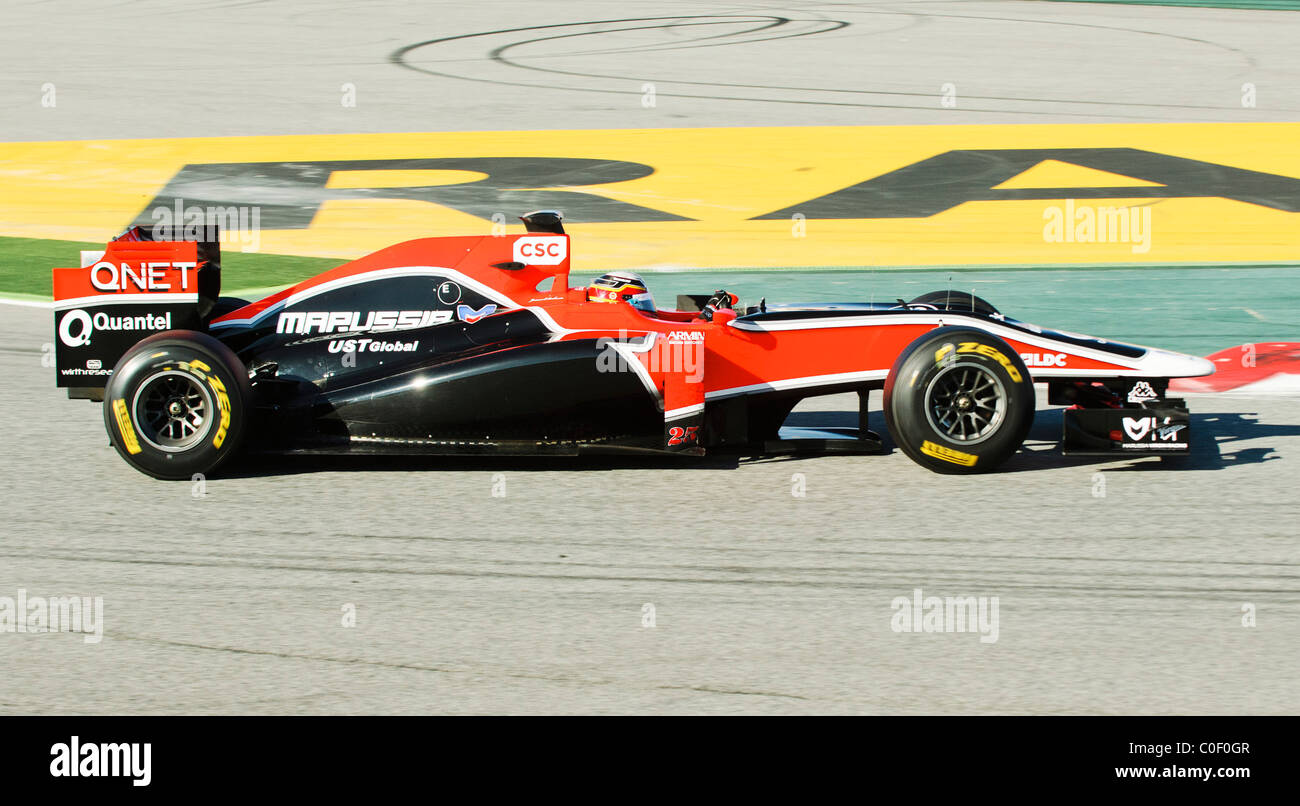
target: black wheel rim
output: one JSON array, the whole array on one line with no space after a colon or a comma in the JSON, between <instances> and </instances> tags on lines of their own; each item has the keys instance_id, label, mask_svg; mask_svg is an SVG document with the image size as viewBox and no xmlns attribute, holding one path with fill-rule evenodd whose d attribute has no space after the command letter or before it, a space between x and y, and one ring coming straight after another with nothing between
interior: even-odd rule
<instances>
[{"instance_id":1,"label":"black wheel rim","mask_svg":"<svg viewBox=\"0 0 1300 806\"><path fill-rule=\"evenodd\" d=\"M190 374L174 370L165 370L149 377L137 389L133 406L134 421L141 438L154 447L165 452L177 452L187 450L203 440L211 426L213 409L213 399L205 384Z\"/></svg>"},{"instance_id":2,"label":"black wheel rim","mask_svg":"<svg viewBox=\"0 0 1300 806\"><path fill-rule=\"evenodd\" d=\"M985 441L996 433L1006 418L1007 396L1002 381L986 367L970 362L959 362L943 367L927 386L925 396L925 407L930 426L938 434L948 441L970 445Z\"/></svg>"}]
</instances>

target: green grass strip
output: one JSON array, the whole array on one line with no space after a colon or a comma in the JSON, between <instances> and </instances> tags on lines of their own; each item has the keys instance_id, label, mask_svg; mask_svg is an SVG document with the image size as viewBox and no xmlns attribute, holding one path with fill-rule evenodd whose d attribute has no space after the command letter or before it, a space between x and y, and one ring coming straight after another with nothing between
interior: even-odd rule
<instances>
[{"instance_id":1,"label":"green grass strip","mask_svg":"<svg viewBox=\"0 0 1300 806\"><path fill-rule=\"evenodd\" d=\"M52 299L52 269L56 267L74 267L80 265L80 250L104 250L104 243L95 243L10 237L0 237L0 294L18 299ZM222 253L222 278L223 294L248 289L269 289L292 284L346 262L342 260L227 251Z\"/></svg>"}]
</instances>

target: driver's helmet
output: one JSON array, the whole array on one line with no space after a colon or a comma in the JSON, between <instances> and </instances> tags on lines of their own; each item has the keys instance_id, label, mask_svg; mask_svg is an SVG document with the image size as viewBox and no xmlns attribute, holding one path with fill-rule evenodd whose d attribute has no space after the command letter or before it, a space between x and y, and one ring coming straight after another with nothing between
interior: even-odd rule
<instances>
[{"instance_id":1,"label":"driver's helmet","mask_svg":"<svg viewBox=\"0 0 1300 806\"><path fill-rule=\"evenodd\" d=\"M588 287L587 296L588 301L609 302L626 301L639 310L648 313L655 313L655 307L652 295L640 275L633 272L620 272L607 273L594 280L592 285Z\"/></svg>"}]
</instances>

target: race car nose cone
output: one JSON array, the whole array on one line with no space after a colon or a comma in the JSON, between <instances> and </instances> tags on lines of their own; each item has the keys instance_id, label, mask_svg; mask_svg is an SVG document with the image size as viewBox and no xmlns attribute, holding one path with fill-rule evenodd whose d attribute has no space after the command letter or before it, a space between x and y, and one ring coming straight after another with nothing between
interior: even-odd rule
<instances>
[{"instance_id":1,"label":"race car nose cone","mask_svg":"<svg viewBox=\"0 0 1300 806\"><path fill-rule=\"evenodd\" d=\"M1216 367L1212 362L1204 358L1147 347L1148 351L1139 364L1139 367L1157 378L1161 376L1170 378L1187 377L1198 377L1214 374Z\"/></svg>"}]
</instances>

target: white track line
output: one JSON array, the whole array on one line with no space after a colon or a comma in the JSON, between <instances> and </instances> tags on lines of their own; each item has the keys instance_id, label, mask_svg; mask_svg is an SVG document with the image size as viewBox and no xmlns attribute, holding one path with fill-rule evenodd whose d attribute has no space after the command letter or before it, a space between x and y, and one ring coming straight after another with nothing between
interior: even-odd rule
<instances>
[{"instance_id":1,"label":"white track line","mask_svg":"<svg viewBox=\"0 0 1300 806\"><path fill-rule=\"evenodd\" d=\"M27 307L44 308L53 310L53 302L49 301L31 300L15 299L0 297L0 304L6 304Z\"/></svg>"}]
</instances>

